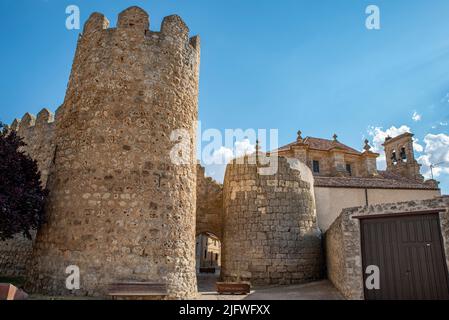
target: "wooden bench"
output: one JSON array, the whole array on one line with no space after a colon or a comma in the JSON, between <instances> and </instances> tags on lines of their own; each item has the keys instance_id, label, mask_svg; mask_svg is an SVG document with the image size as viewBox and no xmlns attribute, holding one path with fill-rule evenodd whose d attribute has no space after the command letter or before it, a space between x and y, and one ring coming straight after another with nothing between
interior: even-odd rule
<instances>
[{"instance_id":1,"label":"wooden bench","mask_svg":"<svg viewBox=\"0 0 449 320\"><path fill-rule=\"evenodd\" d=\"M216 283L217 291L220 294L239 294L243 295L251 293L250 292L250 283L248 282L218 282Z\"/></svg>"},{"instance_id":2,"label":"wooden bench","mask_svg":"<svg viewBox=\"0 0 449 320\"><path fill-rule=\"evenodd\" d=\"M109 285L109 294L114 300L118 298L126 298L130 299L145 298L151 298L164 297L168 295L167 287L165 283L143 282L122 282L120 283L113 283Z\"/></svg>"}]
</instances>

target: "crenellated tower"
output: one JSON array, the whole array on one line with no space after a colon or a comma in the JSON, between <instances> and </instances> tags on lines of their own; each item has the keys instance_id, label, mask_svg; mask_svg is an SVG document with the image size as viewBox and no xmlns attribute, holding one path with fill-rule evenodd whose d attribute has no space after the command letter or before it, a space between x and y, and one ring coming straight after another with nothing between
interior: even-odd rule
<instances>
[{"instance_id":1,"label":"crenellated tower","mask_svg":"<svg viewBox=\"0 0 449 320\"><path fill-rule=\"evenodd\" d=\"M198 98L200 46L198 37L189 38L189 29L179 16L169 16L163 20L160 32L149 31L149 14L137 7L132 7L119 14L117 28L109 28L109 22L101 13L95 13L90 16L79 39L64 103L57 111L53 163L48 184L50 192L47 208L48 222L38 233L29 274L29 290L47 294L65 295L71 293L65 286L66 266L77 265L81 273L81 288L73 294L82 295L106 295L108 284L121 281L162 282L167 284L169 298L188 298L196 294L195 248L196 163L194 159ZM170 157L173 147L180 141L174 141L172 133L180 129L187 133L188 151L191 161L176 165ZM32 118L25 118L26 123L33 122Z\"/></svg>"}]
</instances>

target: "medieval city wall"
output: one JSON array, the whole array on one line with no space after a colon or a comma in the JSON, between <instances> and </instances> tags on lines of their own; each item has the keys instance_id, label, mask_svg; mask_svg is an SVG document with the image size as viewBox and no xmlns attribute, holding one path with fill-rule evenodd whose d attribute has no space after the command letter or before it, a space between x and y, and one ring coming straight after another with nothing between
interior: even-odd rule
<instances>
[{"instance_id":1,"label":"medieval city wall","mask_svg":"<svg viewBox=\"0 0 449 320\"><path fill-rule=\"evenodd\" d=\"M49 174L52 164L55 149L54 138L55 125L54 116L48 109L42 109L37 116L27 113L20 119L15 119L10 128L16 131L26 144L21 149L37 162L38 168L41 174L42 187L46 187ZM16 235L14 238L7 241L0 241L0 276L17 276L24 277L26 268L30 261L35 236L36 232L32 232L33 239L31 240L21 235Z\"/></svg>"},{"instance_id":2,"label":"medieval city wall","mask_svg":"<svg viewBox=\"0 0 449 320\"><path fill-rule=\"evenodd\" d=\"M253 284L294 284L321 278L322 264L321 235L318 224L325 230L337 218L327 232L328 276L346 297L360 298L360 260L358 226L351 219L351 215L403 210L413 208L433 208L443 205L448 206L448 198L391 205L383 204L367 208L346 209L337 217L342 208L366 203L366 195L373 202L419 199L439 195L439 191L383 190L314 188L314 178L309 168L298 160L278 157L278 171L272 175L261 175L256 154L227 165L224 187L204 175L204 169L196 165L195 154L196 123L198 115L200 45L198 37L189 38L189 29L179 16L164 17L160 32L150 31L149 15L138 7L132 7L120 13L116 28L109 28L109 22L101 13L95 13L89 18L79 39L64 103L57 111L56 118L45 108L36 116L27 113L21 120L16 120L12 125L27 145L22 149L38 162L42 185L51 191L46 205L47 221L32 241L21 237L0 243L0 276L28 276L26 290L33 294L105 296L110 283L130 281L164 283L167 287L168 298L193 298L197 292L195 265L195 235L204 232L214 233L223 243L222 277L224 281L248 280ZM66 287L66 267L76 265L81 271L81 290L69 291ZM447 212L441 214L442 230L447 234L449 226ZM328 159L321 164L324 173L335 169ZM363 172L362 163L354 167L355 172ZM445 246L449 249L449 239L445 237Z\"/></svg>"},{"instance_id":3,"label":"medieval city wall","mask_svg":"<svg viewBox=\"0 0 449 320\"><path fill-rule=\"evenodd\" d=\"M189 38L189 29L178 16L169 16L163 20L160 32L150 31L148 14L135 6L120 13L116 28L108 28L109 23L103 15L94 12L86 23L78 44L64 104L59 109L54 131L55 154L47 158L53 161L48 186L50 193L47 205L48 222L38 233L28 274L27 291L53 295L66 295L71 293L65 286L66 266L77 265L81 273L81 288L73 294L97 296L106 295L109 283L127 281L162 282L166 284L169 298L193 297L196 293L195 258L195 220L196 178L195 147L199 67L199 37ZM178 142L172 133L180 128L188 136L186 146L176 154L189 161L175 164L170 154Z\"/></svg>"},{"instance_id":4,"label":"medieval city wall","mask_svg":"<svg viewBox=\"0 0 449 320\"><path fill-rule=\"evenodd\" d=\"M23 149L31 158L37 161L38 167L41 174L42 187L46 187L49 174L54 159L55 143L55 123L53 113L44 108L35 116L29 113L26 113L21 120L16 119L11 126L23 140L26 145Z\"/></svg>"},{"instance_id":5,"label":"medieval city wall","mask_svg":"<svg viewBox=\"0 0 449 320\"><path fill-rule=\"evenodd\" d=\"M207 232L213 233L222 241L223 209L223 186L215 181L210 177L206 177L204 168L198 165L197 170L197 195L196 202L197 200L196 217L196 235Z\"/></svg>"},{"instance_id":6,"label":"medieval city wall","mask_svg":"<svg viewBox=\"0 0 449 320\"><path fill-rule=\"evenodd\" d=\"M260 166L255 164L254 155L246 158L244 163L232 163L227 166L224 188L224 201L222 273L223 281L236 281L240 280L249 281L253 284L285 284L300 283L319 278L321 269L321 235L317 227L315 204L312 186L314 181L310 171L305 165L295 167L287 158L279 157L279 169L275 175L259 175ZM303 180L301 176L312 178L312 184Z\"/></svg>"},{"instance_id":7,"label":"medieval city wall","mask_svg":"<svg viewBox=\"0 0 449 320\"><path fill-rule=\"evenodd\" d=\"M31 240L22 235L17 235L12 239L4 241L0 241L0 277L25 277L26 272L26 268L30 262L33 247L33 243L35 236L35 232L32 232L33 240Z\"/></svg>"}]
</instances>

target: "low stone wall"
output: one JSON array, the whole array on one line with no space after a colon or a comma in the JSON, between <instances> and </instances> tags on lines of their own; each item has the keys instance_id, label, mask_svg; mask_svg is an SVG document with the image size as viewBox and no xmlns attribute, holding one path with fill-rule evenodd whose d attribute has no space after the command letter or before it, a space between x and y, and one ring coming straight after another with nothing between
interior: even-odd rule
<instances>
[{"instance_id":1,"label":"low stone wall","mask_svg":"<svg viewBox=\"0 0 449 320\"><path fill-rule=\"evenodd\" d=\"M438 198L427 200L382 204L351 208L344 209L340 215L329 228L325 235L325 241L328 278L343 295L349 299L364 299L363 280L362 259L360 229L360 223L356 216L409 213L444 209L440 214L440 223L443 239L447 265L449 266L449 196L444 196Z\"/></svg>"},{"instance_id":2,"label":"low stone wall","mask_svg":"<svg viewBox=\"0 0 449 320\"><path fill-rule=\"evenodd\" d=\"M344 246L340 245L343 243L343 233L342 231L343 227L341 221L343 216L339 216L335 221L332 227L326 233L324 237L325 247L325 255L327 270L329 276L336 287L341 293L346 291L344 287L345 282L344 277L346 273L345 272Z\"/></svg>"}]
</instances>

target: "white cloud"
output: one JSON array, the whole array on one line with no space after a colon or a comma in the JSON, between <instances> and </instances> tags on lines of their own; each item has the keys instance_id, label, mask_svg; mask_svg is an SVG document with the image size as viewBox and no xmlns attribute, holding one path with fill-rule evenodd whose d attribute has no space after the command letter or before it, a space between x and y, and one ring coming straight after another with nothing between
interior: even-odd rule
<instances>
[{"instance_id":1,"label":"white cloud","mask_svg":"<svg viewBox=\"0 0 449 320\"><path fill-rule=\"evenodd\" d=\"M216 164L226 164L231 160L233 159L234 155L232 150L223 146L222 145L219 149L214 151L212 155L211 163Z\"/></svg>"},{"instance_id":2,"label":"white cloud","mask_svg":"<svg viewBox=\"0 0 449 320\"><path fill-rule=\"evenodd\" d=\"M417 161L422 165L422 173L427 178L431 178L430 165L434 164L433 174L435 179L443 173L449 174L449 135L441 133L439 134L432 134L428 133L423 139L424 147L420 144L418 139L414 138L413 141L413 146L416 153L423 153L417 157ZM370 127L368 130L368 135L372 137L373 145L373 151L377 152L381 154L378 159L378 166L381 170L386 167L385 160L385 156L383 152L383 144L387 136L394 137L406 132L411 132L410 127L403 125L398 128L393 126L385 130L381 127Z\"/></svg>"},{"instance_id":3,"label":"white cloud","mask_svg":"<svg viewBox=\"0 0 449 320\"><path fill-rule=\"evenodd\" d=\"M419 157L418 160L423 166L423 173L426 178L430 178L430 166L433 165L436 167L433 170L434 179L444 173L449 173L449 136L445 134L441 133L439 134L427 134L424 139L425 146L424 150L424 154Z\"/></svg>"},{"instance_id":4,"label":"white cloud","mask_svg":"<svg viewBox=\"0 0 449 320\"><path fill-rule=\"evenodd\" d=\"M431 129L437 129L439 127L445 127L449 125L449 123L446 121L443 121L439 122L431 126Z\"/></svg>"},{"instance_id":5,"label":"white cloud","mask_svg":"<svg viewBox=\"0 0 449 320\"><path fill-rule=\"evenodd\" d=\"M422 120L422 115L419 114L415 111L412 116L412 120L416 122L420 122L418 121Z\"/></svg>"},{"instance_id":6,"label":"white cloud","mask_svg":"<svg viewBox=\"0 0 449 320\"><path fill-rule=\"evenodd\" d=\"M382 145L385 141L385 139L389 136L393 138L399 135L407 132L411 132L411 128L405 125L401 125L403 126L397 127L393 126L385 130L381 127L375 127L373 126L368 129L368 135L372 137L372 147L374 152L381 153L377 160L379 170L382 170L386 168L384 149ZM415 152L420 153L424 151L423 145L419 144L419 140L413 137L413 145Z\"/></svg>"},{"instance_id":7,"label":"white cloud","mask_svg":"<svg viewBox=\"0 0 449 320\"><path fill-rule=\"evenodd\" d=\"M235 142L233 149L223 146L216 150L212 154L212 160L211 158L213 164L226 164L234 158L242 157L242 156L254 153L256 149L254 145L247 139Z\"/></svg>"},{"instance_id":8,"label":"white cloud","mask_svg":"<svg viewBox=\"0 0 449 320\"><path fill-rule=\"evenodd\" d=\"M384 143L386 138L389 136L393 138L399 135L407 132L411 132L411 128L405 125L403 125L398 128L394 126L390 127L390 128L385 130L384 131L382 127L370 127L368 130L368 135L372 137L372 143L373 151L376 152L381 153L383 152L383 148L382 144Z\"/></svg>"},{"instance_id":9,"label":"white cloud","mask_svg":"<svg viewBox=\"0 0 449 320\"><path fill-rule=\"evenodd\" d=\"M222 182L224 177L225 170L227 165L232 159L244 156L245 155L254 153L256 149L256 146L252 144L249 139L244 139L240 141L236 141L233 148L222 146L218 149L214 151L206 166L206 173L217 181Z\"/></svg>"},{"instance_id":10,"label":"white cloud","mask_svg":"<svg viewBox=\"0 0 449 320\"><path fill-rule=\"evenodd\" d=\"M245 140L235 142L235 157L240 157L245 155L254 153L256 150L256 149L255 145L251 144L249 140L250 139L243 139Z\"/></svg>"},{"instance_id":11,"label":"white cloud","mask_svg":"<svg viewBox=\"0 0 449 320\"><path fill-rule=\"evenodd\" d=\"M385 170L386 168L386 157L384 153L381 153L379 157L377 159L377 169L380 170Z\"/></svg>"},{"instance_id":12,"label":"white cloud","mask_svg":"<svg viewBox=\"0 0 449 320\"><path fill-rule=\"evenodd\" d=\"M413 140L413 145L414 151L420 153L424 151L424 147L420 144L419 145L419 140L416 138L412 138Z\"/></svg>"}]
</instances>

